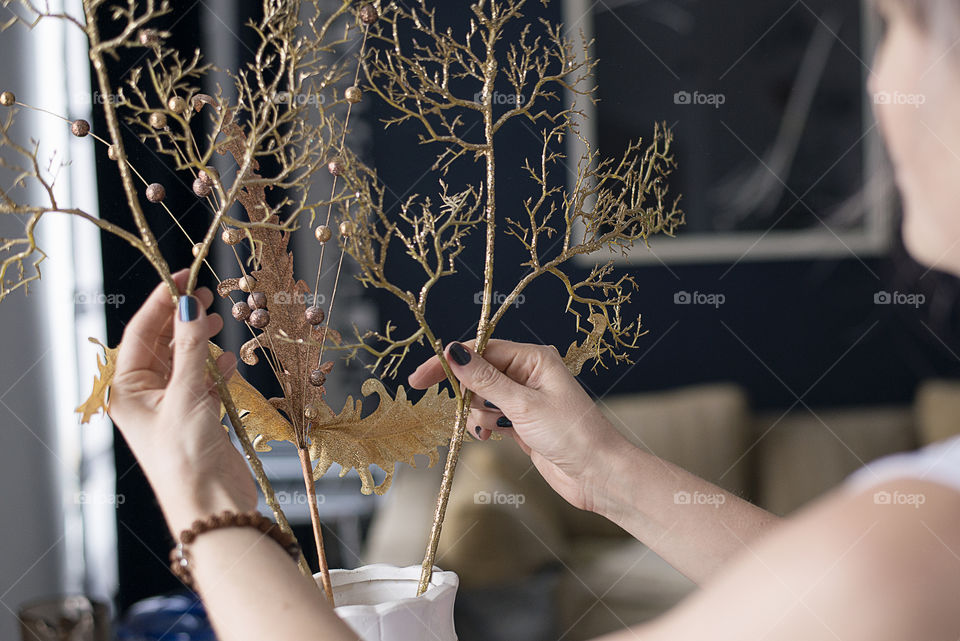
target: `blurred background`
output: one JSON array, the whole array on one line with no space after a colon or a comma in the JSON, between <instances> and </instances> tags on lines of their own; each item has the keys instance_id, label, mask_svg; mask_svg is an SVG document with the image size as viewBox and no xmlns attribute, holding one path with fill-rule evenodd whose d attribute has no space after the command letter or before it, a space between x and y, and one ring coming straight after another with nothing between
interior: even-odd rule
<instances>
[{"instance_id":1,"label":"blurred background","mask_svg":"<svg viewBox=\"0 0 960 641\"><path fill-rule=\"evenodd\" d=\"M640 284L628 313L641 313L647 331L630 365L583 372L580 380L618 427L638 444L780 514L789 514L876 457L955 434L960 399L955 280L913 263L900 244L897 197L871 112L873 99L864 89L881 26L860 0L740 0L735 6L697 0L570 0L525 5L526 18L565 22L568 37L594 39L598 104L578 103L588 116L582 131L606 155L618 155L633 138L649 138L658 120L673 128L678 168L670 180L672 193L681 195L688 222L676 239L660 238L613 260ZM183 589L166 567L171 538L136 462L106 419L81 429L72 410L89 393L98 349L85 340L91 335L112 346L158 278L134 250L69 220L51 218L43 232L49 254L42 283L0 305L4 369L0 370L2 538L7 547L0 559L0 637L13 638L20 603L59 592L86 592L125 614L138 600ZM457 630L464 641L585 639L657 615L695 588L652 553L604 520L573 510L550 492L511 442L467 444L436 564L458 572ZM369 562L420 563L440 473L402 467L386 497L361 497L355 472L341 479L332 472L318 484L331 567L355 567ZM91 121L95 133L105 131L90 80L82 41L61 27L45 31L9 30L0 36L0 52L19 63L0 67L0 83L33 104ZM367 95L352 116L351 146L376 168L390 192L389 208L413 193L436 194L437 180L428 170L435 157L410 128L383 129L386 108ZM236 68L251 58L254 39L244 24L261 10L253 0L190 0L167 18L171 44L189 52L198 45L217 66ZM125 220L126 205L104 149L69 137L56 122L31 114L27 130L68 150L70 197L111 220ZM476 329L484 247L474 238L457 260L458 274L435 291L430 317L443 342L471 339ZM498 338L566 347L575 339L575 319L564 313L566 297L558 282L536 283L499 326ZM500 134L497 210L507 216L532 189L518 168L541 153L538 133L519 122ZM191 234L207 226L188 184L131 135L132 161L148 179L166 183L169 203ZM338 322L373 328L392 318L404 327L406 308L347 279L338 292ZM278 446L264 461L302 538L310 535L295 452ZM521 272L522 248L506 239L497 246L495 291L507 293ZM339 410L348 394L358 397L364 369L338 364L328 384L330 405ZM169 221L157 217L164 253L173 267L190 261L190 246ZM295 247L298 275L309 279L319 248L305 231ZM470 16L468 3L437 3L438 21L463 30ZM464 185L479 182L479 163L457 166L447 182ZM243 375L270 394L268 372L242 366ZM228 320L220 345L239 345L240 329ZM117 75L137 64L141 51L133 50L112 69ZM391 389L426 356L420 351L409 357ZM235 272L227 255L215 257L222 274ZM606 255L575 266L583 276ZM334 55L357 54L357 41Z\"/></svg>"}]
</instances>

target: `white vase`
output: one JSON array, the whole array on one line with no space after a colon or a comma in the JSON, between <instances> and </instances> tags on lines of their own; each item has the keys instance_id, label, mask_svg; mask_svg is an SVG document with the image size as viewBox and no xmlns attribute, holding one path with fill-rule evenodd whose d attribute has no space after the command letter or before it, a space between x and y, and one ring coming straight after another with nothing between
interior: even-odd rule
<instances>
[{"instance_id":1,"label":"white vase","mask_svg":"<svg viewBox=\"0 0 960 641\"><path fill-rule=\"evenodd\" d=\"M335 611L359 636L362 641L457 641L453 620L454 603L459 580L455 572L434 570L430 586L422 596L416 596L421 570L420 566L399 567L385 564L373 564L350 570L336 569L329 571L336 605ZM320 573L313 576L320 586Z\"/></svg>"}]
</instances>

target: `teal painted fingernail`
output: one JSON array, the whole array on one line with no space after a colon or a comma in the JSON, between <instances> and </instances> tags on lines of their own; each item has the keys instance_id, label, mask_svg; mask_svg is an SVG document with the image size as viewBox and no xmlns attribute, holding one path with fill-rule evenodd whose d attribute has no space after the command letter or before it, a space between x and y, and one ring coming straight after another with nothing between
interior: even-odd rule
<instances>
[{"instance_id":1,"label":"teal painted fingernail","mask_svg":"<svg viewBox=\"0 0 960 641\"><path fill-rule=\"evenodd\" d=\"M200 309L199 302L193 295L184 295L179 298L178 307L179 318L183 322L190 322L196 320L199 316Z\"/></svg>"}]
</instances>

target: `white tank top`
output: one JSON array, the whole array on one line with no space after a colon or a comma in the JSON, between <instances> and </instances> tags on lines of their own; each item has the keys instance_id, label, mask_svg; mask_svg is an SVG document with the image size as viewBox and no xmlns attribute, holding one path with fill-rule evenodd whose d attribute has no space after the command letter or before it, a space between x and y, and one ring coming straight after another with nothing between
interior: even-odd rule
<instances>
[{"instance_id":1,"label":"white tank top","mask_svg":"<svg viewBox=\"0 0 960 641\"><path fill-rule=\"evenodd\" d=\"M855 472L847 478L845 486L852 491L860 491L883 482L899 478L913 478L937 483L954 489L960 493L960 435L946 440L934 443L913 452L900 453L884 457L868 464Z\"/></svg>"}]
</instances>

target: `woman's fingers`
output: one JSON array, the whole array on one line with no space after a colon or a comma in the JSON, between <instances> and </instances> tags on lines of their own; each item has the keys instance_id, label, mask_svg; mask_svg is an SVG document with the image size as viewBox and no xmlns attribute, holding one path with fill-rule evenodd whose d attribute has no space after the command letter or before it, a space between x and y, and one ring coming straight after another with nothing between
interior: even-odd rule
<instances>
[{"instance_id":1,"label":"woman's fingers","mask_svg":"<svg viewBox=\"0 0 960 641\"><path fill-rule=\"evenodd\" d=\"M222 327L222 319L218 322L209 320L205 311L196 297L185 295L179 298L174 325L174 345L173 370L169 387L183 391L191 391L196 395L196 391L206 389L205 379L206 373L205 365L209 352L208 341L214 328Z\"/></svg>"},{"instance_id":2,"label":"woman's fingers","mask_svg":"<svg viewBox=\"0 0 960 641\"><path fill-rule=\"evenodd\" d=\"M117 371L133 371L143 369L151 369L162 375L162 360L158 355L158 345L173 308L170 292L166 284L161 282L151 293L124 330L117 362ZM181 289L185 285L188 274L188 270L181 270L173 275L174 280Z\"/></svg>"},{"instance_id":3,"label":"woman's fingers","mask_svg":"<svg viewBox=\"0 0 960 641\"><path fill-rule=\"evenodd\" d=\"M447 377L438 356L433 356L421 364L408 378L408 383L412 388L419 389L425 389L436 383L443 381ZM472 349L475 343L474 339L461 343Z\"/></svg>"}]
</instances>

